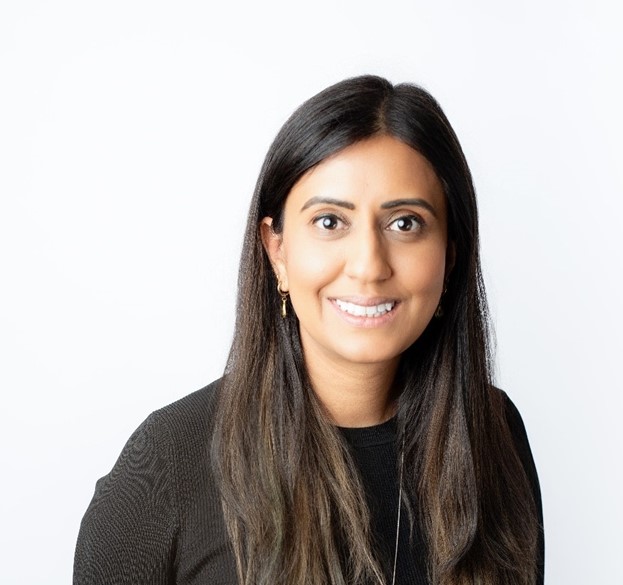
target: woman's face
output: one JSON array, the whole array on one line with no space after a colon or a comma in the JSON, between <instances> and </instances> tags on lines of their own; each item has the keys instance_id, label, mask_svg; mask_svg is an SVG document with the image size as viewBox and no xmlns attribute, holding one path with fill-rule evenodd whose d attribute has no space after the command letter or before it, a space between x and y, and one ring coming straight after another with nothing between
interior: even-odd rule
<instances>
[{"instance_id":1,"label":"woman's face","mask_svg":"<svg viewBox=\"0 0 623 585\"><path fill-rule=\"evenodd\" d=\"M379 136L355 144L328 158L301 177L289 193L284 209L282 233L276 235L271 228L272 218L264 218L261 228L263 241L283 290L289 291L291 302L300 324L300 334L306 362L320 368L330 360L333 365L378 364L395 364L401 353L419 337L433 316L443 291L448 255L446 204L441 184L429 162L415 150L393 137Z\"/></svg>"}]
</instances>

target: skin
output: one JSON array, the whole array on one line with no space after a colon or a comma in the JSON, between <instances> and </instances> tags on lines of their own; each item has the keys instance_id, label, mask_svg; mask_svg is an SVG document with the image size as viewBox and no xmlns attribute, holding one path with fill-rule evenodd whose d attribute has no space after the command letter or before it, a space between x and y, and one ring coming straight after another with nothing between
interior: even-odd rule
<instances>
[{"instance_id":1,"label":"skin","mask_svg":"<svg viewBox=\"0 0 623 585\"><path fill-rule=\"evenodd\" d=\"M264 218L260 226L262 239L283 291L289 291L291 304L298 317L305 360L314 390L336 424L347 427L371 426L387 420L394 412L392 385L401 354L420 336L432 318L440 300L453 254L447 238L446 202L441 184L429 162L413 148L390 136L377 136L350 146L325 160L302 176L286 198L282 233L272 231L272 217ZM352 304L366 307L382 305L379 317L352 315L348 311L362 311ZM389 303L392 308L387 313L383 303Z\"/></svg>"}]
</instances>

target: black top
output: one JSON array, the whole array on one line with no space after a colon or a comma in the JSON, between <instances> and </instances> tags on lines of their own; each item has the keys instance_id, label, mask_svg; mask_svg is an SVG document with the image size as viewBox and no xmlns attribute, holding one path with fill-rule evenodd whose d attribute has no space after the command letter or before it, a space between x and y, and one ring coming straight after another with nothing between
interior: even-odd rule
<instances>
[{"instance_id":1,"label":"black top","mask_svg":"<svg viewBox=\"0 0 623 585\"><path fill-rule=\"evenodd\" d=\"M209 452L218 383L214 383L150 415L130 438L111 472L97 482L94 496L82 522L77 544L74 567L74 585L223 585L236 583L235 559L226 533L218 490L211 468ZM375 427L340 430L351 447L354 460L360 472L372 518L372 533L386 562L386 574L391 577L394 559L399 490L397 468L396 427L394 419ZM426 551L417 530L409 538L409 521L403 508L401 518L396 579L396 585L427 585L425 566ZM513 404L508 399L509 423L533 487L540 515L541 503L537 477L522 421Z\"/></svg>"},{"instance_id":2,"label":"black top","mask_svg":"<svg viewBox=\"0 0 623 585\"><path fill-rule=\"evenodd\" d=\"M396 442L396 419L394 418L380 425L364 428L340 428L341 432L350 446L354 461L358 468L364 488L368 506L372 517L372 533L381 558L384 562L384 570L388 583L391 583L396 546L396 537L398 518L399 478L398 450ZM426 552L422 538L415 525L411 540L409 534L410 526L409 519L403 507L401 511L397 561L396 566L396 584L428 585L425 562Z\"/></svg>"}]
</instances>

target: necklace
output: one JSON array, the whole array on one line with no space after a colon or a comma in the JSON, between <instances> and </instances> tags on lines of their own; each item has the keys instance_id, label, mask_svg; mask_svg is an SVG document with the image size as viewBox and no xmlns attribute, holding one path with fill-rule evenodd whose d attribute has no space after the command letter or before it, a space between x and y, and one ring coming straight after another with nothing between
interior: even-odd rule
<instances>
[{"instance_id":1,"label":"necklace","mask_svg":"<svg viewBox=\"0 0 623 585\"><path fill-rule=\"evenodd\" d=\"M404 451L404 435L403 437L400 458L399 481L398 507L397 512L397 518L396 531L395 546L393 568L391 585L395 585L399 542L399 536L401 516L401 504L403 484Z\"/></svg>"}]
</instances>

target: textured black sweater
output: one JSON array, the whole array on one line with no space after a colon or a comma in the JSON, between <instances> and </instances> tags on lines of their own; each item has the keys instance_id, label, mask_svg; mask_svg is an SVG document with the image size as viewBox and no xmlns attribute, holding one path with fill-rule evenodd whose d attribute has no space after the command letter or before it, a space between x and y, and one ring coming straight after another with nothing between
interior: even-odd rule
<instances>
[{"instance_id":1,"label":"textured black sweater","mask_svg":"<svg viewBox=\"0 0 623 585\"><path fill-rule=\"evenodd\" d=\"M209 453L218 384L214 383L150 415L130 438L111 472L97 482L94 496L82 522L77 544L74 567L74 585L232 585L236 583L235 561L226 533L217 486L212 473ZM395 544L398 503L398 481L396 469L395 420L380 425L361 429L342 429L360 472L372 516L372 530L381 554L387 561L387 571L390 576ZM417 532L409 538L409 523L401 520L396 585L426 585L425 561L427 552ZM533 486L539 512L541 505L538 481L523 424L518 412L508 400L509 422L521 456Z\"/></svg>"}]
</instances>

